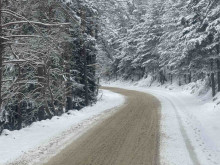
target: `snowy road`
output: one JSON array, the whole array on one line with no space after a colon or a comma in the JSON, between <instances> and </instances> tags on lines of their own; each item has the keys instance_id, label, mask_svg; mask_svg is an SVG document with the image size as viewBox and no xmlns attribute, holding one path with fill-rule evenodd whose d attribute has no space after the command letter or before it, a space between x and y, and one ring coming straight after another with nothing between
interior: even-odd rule
<instances>
[{"instance_id":1,"label":"snowy road","mask_svg":"<svg viewBox=\"0 0 220 165\"><path fill-rule=\"evenodd\" d=\"M75 110L69 112L68 114L66 113L61 116L55 116L50 120L46 120L34 123L30 126L18 131L12 131L4 130L2 135L0 137L0 165L27 165L40 164L59 152L63 148L64 148L73 141L95 124L103 120L117 109L117 107L123 105L124 101L125 100L123 96L106 90L101 90L98 97L99 99L97 103L91 106L86 107L79 111Z\"/></svg>"},{"instance_id":2,"label":"snowy road","mask_svg":"<svg viewBox=\"0 0 220 165\"><path fill-rule=\"evenodd\" d=\"M126 103L114 114L90 130L76 141L70 145L49 161L46 165L115 165L157 165L159 161L159 126L160 114L159 116L160 105L159 101L151 95L136 91L113 88L106 88L112 91L126 96Z\"/></svg>"},{"instance_id":3,"label":"snowy road","mask_svg":"<svg viewBox=\"0 0 220 165\"><path fill-rule=\"evenodd\" d=\"M219 140L220 136L219 121L218 117L220 113L215 111L212 103L206 103L200 100L194 96L180 91L170 91L166 89L158 88L148 88L122 84L109 85L110 86L118 87L128 89L140 91L152 94L160 100L162 106L161 113L161 136L160 157L161 165L220 165L220 144Z\"/></svg>"},{"instance_id":4,"label":"snowy road","mask_svg":"<svg viewBox=\"0 0 220 165\"><path fill-rule=\"evenodd\" d=\"M200 100L194 96L182 91L171 91L166 89L153 87L153 88L140 87L129 84L121 83L119 84L111 84L110 86L150 93L159 99L162 107L161 112L161 130L160 159L161 165L220 165L220 112L213 102L205 99ZM66 139L76 138L80 133L80 135L87 130L88 125L100 118L99 114L110 108L123 103L123 97L113 93L105 91L104 93L103 100L99 102L93 107L89 107L81 112L73 111L71 114L53 118L51 121L45 121L33 124L32 126L19 131L6 131L4 136L0 136L0 164L6 164L6 162L13 164L42 164L41 162L57 153L68 144ZM18 159L14 162L17 157Z\"/></svg>"}]
</instances>

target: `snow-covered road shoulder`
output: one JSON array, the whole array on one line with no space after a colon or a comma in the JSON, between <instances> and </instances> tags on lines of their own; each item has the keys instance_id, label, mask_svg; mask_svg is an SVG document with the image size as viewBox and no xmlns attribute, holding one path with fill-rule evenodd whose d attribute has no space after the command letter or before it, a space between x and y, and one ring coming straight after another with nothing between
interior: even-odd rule
<instances>
[{"instance_id":1,"label":"snow-covered road shoulder","mask_svg":"<svg viewBox=\"0 0 220 165\"><path fill-rule=\"evenodd\" d=\"M80 111L72 111L59 117L53 117L52 119L34 123L30 126L21 130L17 131L10 131L4 130L3 134L0 137L0 165L9 164L21 164L21 165L38 163L46 160L57 153L63 148L69 144L78 137L91 127L91 125L102 119L108 113L113 109L123 104L125 100L124 96L105 90L101 90L99 97L100 99L96 104L90 107L86 107Z\"/></svg>"},{"instance_id":2,"label":"snow-covered road shoulder","mask_svg":"<svg viewBox=\"0 0 220 165\"><path fill-rule=\"evenodd\" d=\"M165 89L162 87L153 87L141 86L130 83L126 83L118 81L113 83L103 85L107 86L116 87L144 92L149 93L153 95L158 98L161 103L161 132L160 153L160 157L161 165L220 165L220 122L219 118L220 116L220 112L218 106L211 100L205 100L195 96L183 90L173 89L174 90Z\"/></svg>"}]
</instances>

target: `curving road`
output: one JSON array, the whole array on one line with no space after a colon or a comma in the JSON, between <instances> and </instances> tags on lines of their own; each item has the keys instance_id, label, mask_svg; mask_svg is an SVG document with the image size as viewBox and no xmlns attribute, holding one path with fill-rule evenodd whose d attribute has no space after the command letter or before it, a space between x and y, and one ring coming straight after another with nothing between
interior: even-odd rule
<instances>
[{"instance_id":1,"label":"curving road","mask_svg":"<svg viewBox=\"0 0 220 165\"><path fill-rule=\"evenodd\" d=\"M145 93L134 91L115 88L103 87L103 88L126 96L126 103L116 112L105 120L101 122L67 147L49 161L44 165L159 165L159 133L160 125L159 127L160 115L159 111L160 109L160 102L153 96Z\"/></svg>"}]
</instances>

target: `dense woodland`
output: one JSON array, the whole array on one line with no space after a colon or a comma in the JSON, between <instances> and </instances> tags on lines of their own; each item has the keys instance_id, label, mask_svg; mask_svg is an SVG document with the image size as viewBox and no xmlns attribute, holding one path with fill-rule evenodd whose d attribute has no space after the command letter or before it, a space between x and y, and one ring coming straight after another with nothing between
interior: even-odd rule
<instances>
[{"instance_id":1,"label":"dense woodland","mask_svg":"<svg viewBox=\"0 0 220 165\"><path fill-rule=\"evenodd\" d=\"M152 77L152 82L158 81L162 84L167 83L173 83L175 80L180 85L186 84L200 80L207 82L207 88L212 87L213 97L220 88L220 63L219 59L220 29L220 0L132 0L128 2L109 0L109 7L108 27L104 29L105 33L104 37L106 38L108 47L108 51L103 51L110 57L108 61L108 67L105 71L105 76L111 79L117 79L122 78L126 80L131 80L135 81L150 76ZM103 59L100 59L105 66L106 64Z\"/></svg>"},{"instance_id":2,"label":"dense woodland","mask_svg":"<svg viewBox=\"0 0 220 165\"><path fill-rule=\"evenodd\" d=\"M0 0L0 81L0 132L4 129L14 130L22 128L29 125L33 122L51 118L56 115L60 115L69 110L76 109L80 110L83 107L91 104L96 101L97 89L97 83L95 71L96 65L96 57L97 22L97 12L92 5L80 0L67 1L47 0Z\"/></svg>"}]
</instances>

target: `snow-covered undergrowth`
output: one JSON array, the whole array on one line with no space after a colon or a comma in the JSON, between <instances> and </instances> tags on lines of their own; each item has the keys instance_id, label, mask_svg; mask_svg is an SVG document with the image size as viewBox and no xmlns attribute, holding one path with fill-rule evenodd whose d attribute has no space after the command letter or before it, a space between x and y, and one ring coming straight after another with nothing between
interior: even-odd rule
<instances>
[{"instance_id":1,"label":"snow-covered undergrowth","mask_svg":"<svg viewBox=\"0 0 220 165\"><path fill-rule=\"evenodd\" d=\"M220 100L220 94L217 94L213 101L210 90L206 90L204 82L200 81L179 87L176 82L172 85L166 84L162 86L156 83L151 84L150 79L144 79L137 82L122 82L124 81L107 82L101 83L106 86L111 86L123 88L140 91L152 94L160 100L162 106L161 113L161 141L160 152L161 164L164 165L213 165L220 164L220 105L218 105Z\"/></svg>"},{"instance_id":2,"label":"snow-covered undergrowth","mask_svg":"<svg viewBox=\"0 0 220 165\"><path fill-rule=\"evenodd\" d=\"M70 112L59 117L53 117L52 119L34 123L30 126L21 130L17 131L12 131L4 130L2 135L0 137L0 165L7 164L12 164L21 165L38 163L46 160L57 153L63 148L74 140L91 127L91 125L95 123L106 115L109 110L118 106L122 105L124 102L124 97L118 94L110 92L111 91L101 90L99 98L101 99L94 105L90 107L87 107L79 111L74 110Z\"/></svg>"}]
</instances>

